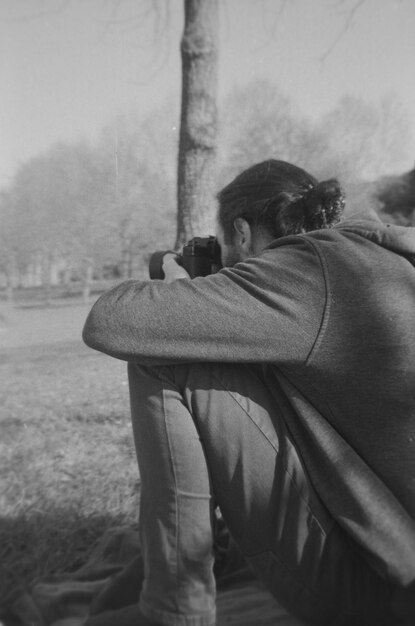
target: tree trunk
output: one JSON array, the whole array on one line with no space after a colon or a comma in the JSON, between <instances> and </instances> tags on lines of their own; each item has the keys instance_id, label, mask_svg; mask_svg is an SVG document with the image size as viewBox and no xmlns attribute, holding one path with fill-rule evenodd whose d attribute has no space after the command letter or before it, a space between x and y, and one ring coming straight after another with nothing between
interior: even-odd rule
<instances>
[{"instance_id":1,"label":"tree trunk","mask_svg":"<svg viewBox=\"0 0 415 626\"><path fill-rule=\"evenodd\" d=\"M17 283L17 274L16 259L13 253L8 254L8 261L6 267L6 301L8 305L13 305L14 299L14 288Z\"/></svg>"},{"instance_id":2,"label":"tree trunk","mask_svg":"<svg viewBox=\"0 0 415 626\"><path fill-rule=\"evenodd\" d=\"M83 299L84 303L88 304L90 299L92 282L93 276L93 267L92 262L87 262L85 270L84 278L83 283Z\"/></svg>"},{"instance_id":3,"label":"tree trunk","mask_svg":"<svg viewBox=\"0 0 415 626\"><path fill-rule=\"evenodd\" d=\"M44 306L49 306L51 302L52 291L51 278L51 257L48 251L47 253L44 253L42 261L42 280L43 296L43 300Z\"/></svg>"},{"instance_id":4,"label":"tree trunk","mask_svg":"<svg viewBox=\"0 0 415 626\"><path fill-rule=\"evenodd\" d=\"M217 86L218 32L218 0L185 0L185 25L181 44L182 66L182 92L181 115L178 167L178 210L176 248L180 248L188 239L196 235L201 236L212 234L215 207L214 200L215 170L217 124L217 106L216 102Z\"/></svg>"},{"instance_id":5,"label":"tree trunk","mask_svg":"<svg viewBox=\"0 0 415 626\"><path fill-rule=\"evenodd\" d=\"M6 300L7 304L12 305L13 305L14 301L14 291L13 284L12 282L8 280L6 286Z\"/></svg>"}]
</instances>

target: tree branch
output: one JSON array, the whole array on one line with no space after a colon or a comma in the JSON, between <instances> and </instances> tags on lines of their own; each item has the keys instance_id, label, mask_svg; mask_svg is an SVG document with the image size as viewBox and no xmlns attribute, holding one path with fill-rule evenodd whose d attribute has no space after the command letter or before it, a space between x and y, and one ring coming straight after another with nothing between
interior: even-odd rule
<instances>
[{"instance_id":1,"label":"tree branch","mask_svg":"<svg viewBox=\"0 0 415 626\"><path fill-rule=\"evenodd\" d=\"M365 0L356 0L354 4L349 11L343 11L346 18L342 28L329 47L324 54L320 57L320 61L323 63L333 51L341 40L351 27L353 24L353 20L357 12L360 8L365 2ZM340 0L340 4L346 3L350 0Z\"/></svg>"},{"instance_id":2,"label":"tree branch","mask_svg":"<svg viewBox=\"0 0 415 626\"><path fill-rule=\"evenodd\" d=\"M67 7L70 4L71 0L62 0L56 7L56 1L54 4L54 8L47 9L31 14L20 17L10 19L10 22L15 23L23 23L32 21L46 17L52 15L58 14L64 11Z\"/></svg>"}]
</instances>

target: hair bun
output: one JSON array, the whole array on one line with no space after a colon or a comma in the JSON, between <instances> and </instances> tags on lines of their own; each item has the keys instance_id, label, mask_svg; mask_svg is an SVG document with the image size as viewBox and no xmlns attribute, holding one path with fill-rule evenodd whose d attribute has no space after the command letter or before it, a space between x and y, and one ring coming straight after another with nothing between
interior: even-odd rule
<instances>
[{"instance_id":1,"label":"hair bun","mask_svg":"<svg viewBox=\"0 0 415 626\"><path fill-rule=\"evenodd\" d=\"M344 192L337 179L332 179L320 182L311 187L305 192L300 201L303 206L305 225L307 230L327 228L333 225L339 221L345 205L345 197Z\"/></svg>"}]
</instances>

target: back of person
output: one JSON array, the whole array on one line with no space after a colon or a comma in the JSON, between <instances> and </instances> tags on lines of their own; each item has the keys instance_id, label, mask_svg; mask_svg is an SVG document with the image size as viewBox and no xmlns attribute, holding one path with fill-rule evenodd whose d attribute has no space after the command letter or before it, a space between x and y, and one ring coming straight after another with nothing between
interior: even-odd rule
<instances>
[{"instance_id":1,"label":"back of person","mask_svg":"<svg viewBox=\"0 0 415 626\"><path fill-rule=\"evenodd\" d=\"M331 404L342 434L364 458L415 519L415 442L413 435L415 428L415 269L411 262L400 253L371 242L357 234L347 232L342 236L348 241L342 244L345 258L337 265L329 250L325 251L328 264L332 306L325 335L317 357L324 362L324 352L331 342L337 351L338 358L334 368L327 371L325 393L327 402ZM341 301L341 308L335 305Z\"/></svg>"},{"instance_id":2,"label":"back of person","mask_svg":"<svg viewBox=\"0 0 415 626\"><path fill-rule=\"evenodd\" d=\"M314 232L304 236L320 259L326 292L326 303L317 340L303 368L284 366L281 371L291 387L287 394L301 420L299 424L292 421L291 427L305 443L301 446L309 472L319 486L319 492L333 515L364 549L375 554L375 567L400 582L410 576L415 567L415 387L415 269L414 265L415 237L412 230L383 225L379 222L355 223L347 221L331 230Z\"/></svg>"},{"instance_id":3,"label":"back of person","mask_svg":"<svg viewBox=\"0 0 415 626\"><path fill-rule=\"evenodd\" d=\"M244 171L219 193L218 232L223 270L211 276L192 279L173 258L162 264L166 282L127 281L100 297L85 323L84 338L89 346L129 362L130 392L134 433L141 478L140 533L145 552L145 579L134 624L173 623L215 624L215 586L212 573L211 501L213 495L234 539L260 579L286 608L312 625L346 624L350 626L392 626L393 618L415 620L415 409L415 229L383 225L378 219L343 220L344 194L336 178L320 182L300 168L271 158ZM183 579L177 585L178 562Z\"/></svg>"}]
</instances>

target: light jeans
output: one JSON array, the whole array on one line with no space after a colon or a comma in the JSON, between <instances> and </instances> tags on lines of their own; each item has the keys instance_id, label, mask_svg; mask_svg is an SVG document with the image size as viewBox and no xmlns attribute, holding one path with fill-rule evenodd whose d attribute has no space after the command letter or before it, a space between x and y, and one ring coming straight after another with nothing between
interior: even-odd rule
<instances>
[{"instance_id":1,"label":"light jeans","mask_svg":"<svg viewBox=\"0 0 415 626\"><path fill-rule=\"evenodd\" d=\"M218 505L234 539L257 576L287 609L310 625L390 626L394 624L390 608L393 590L372 571L340 528L334 523L309 481L298 451L286 426L278 401L279 389L273 388L272 397L264 382L264 371L261 367L224 364L197 364L154 367L145 367L130 363L129 368L130 394L134 436L142 484L140 512L140 535L144 561L145 579L140 598L140 609L145 616L159 623L174 626L209 626L215 623L215 582L212 570L212 518L214 504Z\"/></svg>"}]
</instances>

